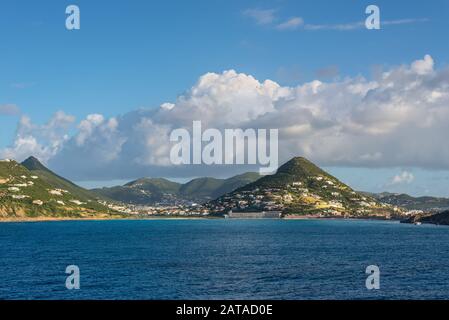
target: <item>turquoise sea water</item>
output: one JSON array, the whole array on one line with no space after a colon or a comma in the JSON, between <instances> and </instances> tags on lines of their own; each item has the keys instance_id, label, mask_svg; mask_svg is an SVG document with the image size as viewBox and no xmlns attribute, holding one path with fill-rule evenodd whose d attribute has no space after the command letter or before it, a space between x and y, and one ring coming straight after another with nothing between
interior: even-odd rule
<instances>
[{"instance_id":1,"label":"turquoise sea water","mask_svg":"<svg viewBox=\"0 0 449 320\"><path fill-rule=\"evenodd\" d=\"M404 225L394 222L369 221L308 220L154 220L131 221L88 221L21 223L0 223L0 299L449 299L449 227ZM376 264L380 269L380 290L367 290L365 286L365 267ZM80 290L67 290L65 268L69 265L77 265L80 269Z\"/></svg>"}]
</instances>

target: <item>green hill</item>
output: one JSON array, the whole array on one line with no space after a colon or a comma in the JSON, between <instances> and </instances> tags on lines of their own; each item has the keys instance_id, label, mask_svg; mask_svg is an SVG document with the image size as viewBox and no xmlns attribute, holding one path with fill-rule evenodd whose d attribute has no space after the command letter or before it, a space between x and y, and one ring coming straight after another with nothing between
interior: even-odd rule
<instances>
[{"instance_id":1,"label":"green hill","mask_svg":"<svg viewBox=\"0 0 449 320\"><path fill-rule=\"evenodd\" d=\"M134 204L143 205L159 203L160 202L173 200L171 195L177 194L179 192L180 184L161 178L143 178L128 183L123 186L117 186L90 190L94 193L98 195L112 200L129 204Z\"/></svg>"},{"instance_id":2,"label":"green hill","mask_svg":"<svg viewBox=\"0 0 449 320\"><path fill-rule=\"evenodd\" d=\"M321 187L321 184L313 177L321 177L325 180L336 182L342 186L349 188L350 187L345 186L334 177L330 175L308 160L302 157L295 157L280 167L274 175L268 175L251 184L244 186L244 189L250 189L255 186L260 187L283 187L288 184L296 182L301 182L312 188Z\"/></svg>"},{"instance_id":3,"label":"green hill","mask_svg":"<svg viewBox=\"0 0 449 320\"><path fill-rule=\"evenodd\" d=\"M232 177L223 181L222 185L215 190L212 194L211 197L214 199L219 197L225 194L235 190L239 188L255 181L261 178L261 176L257 173L253 172L249 172L243 174Z\"/></svg>"},{"instance_id":4,"label":"green hill","mask_svg":"<svg viewBox=\"0 0 449 320\"><path fill-rule=\"evenodd\" d=\"M261 177L256 173L248 173L225 179L207 178L196 178L184 184L174 182L161 178L143 178L128 183L123 186L96 189L90 190L97 195L125 203L141 205L168 204L166 205L187 202L196 202L203 203L209 201L234 190L256 180Z\"/></svg>"},{"instance_id":5,"label":"green hill","mask_svg":"<svg viewBox=\"0 0 449 320\"><path fill-rule=\"evenodd\" d=\"M21 163L21 164L35 175L41 179L46 182L54 188L58 188L67 190L74 196L78 197L81 201L92 200L96 200L99 196L87 190L56 174L41 164L39 160L34 157L30 157Z\"/></svg>"},{"instance_id":6,"label":"green hill","mask_svg":"<svg viewBox=\"0 0 449 320\"><path fill-rule=\"evenodd\" d=\"M363 195L355 191L305 158L296 157L281 166L275 174L263 177L215 200L209 206L215 212L225 212L229 210L240 211L281 211L285 214L300 215L343 216L389 216L395 212L389 204L382 204L370 196Z\"/></svg>"},{"instance_id":7,"label":"green hill","mask_svg":"<svg viewBox=\"0 0 449 320\"><path fill-rule=\"evenodd\" d=\"M125 184L126 187L130 187L132 188L146 190L156 192L175 193L179 192L180 187L180 183L173 182L163 178L142 178Z\"/></svg>"},{"instance_id":8,"label":"green hill","mask_svg":"<svg viewBox=\"0 0 449 320\"><path fill-rule=\"evenodd\" d=\"M215 191L222 187L225 180L206 177L204 178L199 178L192 180L187 183L182 185L180 189L180 194L187 198L211 198Z\"/></svg>"},{"instance_id":9,"label":"green hill","mask_svg":"<svg viewBox=\"0 0 449 320\"><path fill-rule=\"evenodd\" d=\"M46 168L35 158L30 158L24 163L32 169L31 170L13 160L0 160L0 218L6 219L13 218L63 217L85 218L86 217L102 217L109 216L112 212L106 207L97 202L89 192L73 184L69 181L54 174Z\"/></svg>"}]
</instances>

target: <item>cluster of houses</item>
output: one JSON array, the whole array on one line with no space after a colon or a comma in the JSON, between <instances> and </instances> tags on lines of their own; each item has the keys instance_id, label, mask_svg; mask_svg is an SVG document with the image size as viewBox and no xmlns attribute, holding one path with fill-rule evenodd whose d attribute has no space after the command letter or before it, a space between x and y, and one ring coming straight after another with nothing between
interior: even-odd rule
<instances>
[{"instance_id":1,"label":"cluster of houses","mask_svg":"<svg viewBox=\"0 0 449 320\"><path fill-rule=\"evenodd\" d=\"M330 216L344 216L349 212L362 215L371 214L377 210L381 216L385 214L380 209L392 209L389 205L379 203L368 197L358 194L342 184L328 176L312 176L299 181L294 181L280 187L256 187L251 190L243 189L223 196L218 199L202 205L181 199L171 194L164 194L160 202L154 205L136 205L99 201L100 203L117 212L132 215L161 216L206 216L213 213L226 213L230 211L243 212L282 212L287 208L292 207L312 212L317 215ZM38 176L24 176L0 178L0 197L7 196L17 200L21 200L31 198L23 190L34 186ZM70 193L66 190L56 188L47 190L53 201L62 206L69 204L80 206L86 203L75 199L63 201L63 196ZM40 206L44 205L44 201L37 199L33 199L32 204ZM393 210L399 210L395 206ZM417 212L410 212L411 215Z\"/></svg>"},{"instance_id":2,"label":"cluster of houses","mask_svg":"<svg viewBox=\"0 0 449 320\"><path fill-rule=\"evenodd\" d=\"M210 214L210 210L201 205L194 203L188 205L186 204L176 204L168 205L164 203L160 203L153 205L137 205L118 203L110 203L106 201L100 201L100 203L106 206L112 210L125 214L133 215L146 216L206 216Z\"/></svg>"},{"instance_id":3,"label":"cluster of houses","mask_svg":"<svg viewBox=\"0 0 449 320\"><path fill-rule=\"evenodd\" d=\"M0 193L0 196L9 196L13 199L20 200L29 198L29 196L21 193L23 189L28 188L34 186L34 180L38 180L38 177L33 175L28 177L28 176L23 175L19 177L22 181L18 183L14 183L15 177L11 176L4 178L0 178L0 185L6 185L6 192ZM9 162L12 160L6 159L1 162Z\"/></svg>"},{"instance_id":4,"label":"cluster of houses","mask_svg":"<svg viewBox=\"0 0 449 320\"><path fill-rule=\"evenodd\" d=\"M295 181L288 184L284 187L278 187L256 188L252 190L243 190L223 196L210 204L209 208L212 212L243 211L282 211L287 208L295 208L299 211L303 210L315 215L332 216L345 216L349 214L373 214L385 215L385 209L391 208L386 204L381 204L367 197L358 194L350 189L346 186L342 185L328 177L320 176L314 176L302 181Z\"/></svg>"},{"instance_id":5,"label":"cluster of houses","mask_svg":"<svg viewBox=\"0 0 449 320\"><path fill-rule=\"evenodd\" d=\"M224 196L209 204L211 211L216 212L241 211L281 211L284 209L284 205L279 203L279 193L282 189L274 188L267 188L262 190L258 188L251 190L246 190Z\"/></svg>"},{"instance_id":6,"label":"cluster of houses","mask_svg":"<svg viewBox=\"0 0 449 320\"><path fill-rule=\"evenodd\" d=\"M4 185L3 192L0 192L0 197L9 197L15 200L21 200L30 199L31 197L23 192L28 188L35 186L35 180L39 179L39 177L34 175L27 176L25 175L14 177L13 175L6 178L0 178L0 186ZM62 197L64 195L69 193L68 191L63 189L56 188L54 189L49 189L47 190L50 196ZM44 200L38 199L33 199L31 203L38 206L41 206L45 204ZM86 204L78 200L74 199L68 201L71 203L77 205L81 205ZM58 204L64 206L67 204L64 201L56 199L49 200L55 202ZM7 159L5 160L0 160L3 162L10 162L12 161ZM16 182L18 180L21 182Z\"/></svg>"}]
</instances>

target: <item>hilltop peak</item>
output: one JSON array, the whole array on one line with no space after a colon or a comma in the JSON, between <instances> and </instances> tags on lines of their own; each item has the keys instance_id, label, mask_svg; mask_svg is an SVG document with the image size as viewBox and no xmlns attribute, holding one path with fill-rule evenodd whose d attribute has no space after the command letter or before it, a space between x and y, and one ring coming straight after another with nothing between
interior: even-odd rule
<instances>
[{"instance_id":1,"label":"hilltop peak","mask_svg":"<svg viewBox=\"0 0 449 320\"><path fill-rule=\"evenodd\" d=\"M40 162L37 158L33 156L30 156L25 160L23 162L27 161L31 161Z\"/></svg>"},{"instance_id":2,"label":"hilltop peak","mask_svg":"<svg viewBox=\"0 0 449 320\"><path fill-rule=\"evenodd\" d=\"M303 157L295 157L290 160L284 164L278 169L277 174L287 174L297 176L306 176L319 175L323 175L327 176L327 173L311 162L307 159Z\"/></svg>"},{"instance_id":3,"label":"hilltop peak","mask_svg":"<svg viewBox=\"0 0 449 320\"><path fill-rule=\"evenodd\" d=\"M50 171L36 157L29 157L20 164L13 160L0 160L0 218L33 217L45 216L58 217L66 217L70 216L83 217L96 217L108 215L111 209L98 202L96 195L80 187Z\"/></svg>"},{"instance_id":4,"label":"hilltop peak","mask_svg":"<svg viewBox=\"0 0 449 320\"><path fill-rule=\"evenodd\" d=\"M303 157L295 157L281 166L275 174L265 176L256 181L234 191L211 202L210 207L213 212L225 212L229 210L240 211L281 211L285 214L327 216L389 216L393 211L391 207L381 204L370 196L357 193L348 186Z\"/></svg>"},{"instance_id":5,"label":"hilltop peak","mask_svg":"<svg viewBox=\"0 0 449 320\"><path fill-rule=\"evenodd\" d=\"M310 164L314 164L312 162L307 159L303 157L297 156L299 157L294 157L285 163L284 164L283 166L290 165L294 165L298 166L306 164L306 165Z\"/></svg>"},{"instance_id":6,"label":"hilltop peak","mask_svg":"<svg viewBox=\"0 0 449 320\"><path fill-rule=\"evenodd\" d=\"M49 170L36 158L37 157L31 156L21 163L21 164L29 170Z\"/></svg>"},{"instance_id":7,"label":"hilltop peak","mask_svg":"<svg viewBox=\"0 0 449 320\"><path fill-rule=\"evenodd\" d=\"M256 187L264 186L265 187L278 187L285 186L292 183L301 181L305 182L308 180L318 176L336 180L336 179L304 157L294 157L287 162L280 166L275 174L265 176L254 182L244 186L242 189L246 190L250 190Z\"/></svg>"},{"instance_id":8,"label":"hilltop peak","mask_svg":"<svg viewBox=\"0 0 449 320\"><path fill-rule=\"evenodd\" d=\"M309 160L304 157L300 156L295 156L297 157L294 157L287 162L310 162Z\"/></svg>"}]
</instances>

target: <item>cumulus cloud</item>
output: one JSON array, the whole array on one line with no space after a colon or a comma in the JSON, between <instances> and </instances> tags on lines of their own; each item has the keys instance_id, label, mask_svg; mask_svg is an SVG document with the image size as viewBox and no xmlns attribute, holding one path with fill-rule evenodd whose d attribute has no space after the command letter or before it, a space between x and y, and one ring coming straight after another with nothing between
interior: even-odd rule
<instances>
[{"instance_id":1,"label":"cumulus cloud","mask_svg":"<svg viewBox=\"0 0 449 320\"><path fill-rule=\"evenodd\" d=\"M413 71L420 75L424 75L433 72L434 62L430 55L425 55L424 59L415 61L412 63L411 68Z\"/></svg>"},{"instance_id":2,"label":"cumulus cloud","mask_svg":"<svg viewBox=\"0 0 449 320\"><path fill-rule=\"evenodd\" d=\"M391 181L390 184L390 185L409 184L413 182L415 178L413 174L411 172L405 171L403 171L399 174L394 176Z\"/></svg>"},{"instance_id":3,"label":"cumulus cloud","mask_svg":"<svg viewBox=\"0 0 449 320\"><path fill-rule=\"evenodd\" d=\"M172 129L185 128L191 131L192 121L201 120L203 128L216 128L222 130L226 128L279 128L279 163L299 155L307 157L321 165L371 167L394 167L449 168L449 146L446 141L449 134L449 68L434 70L434 60L427 54L423 59L387 70L373 80L362 77L346 78L329 82L313 81L292 87L281 86L272 80L259 81L252 76L231 70L220 73L208 73L201 76L195 85L174 101L166 102L158 108L137 110L107 120L103 115L93 114L80 121L74 134L69 135L66 127L74 121L71 117L61 113L54 117L65 119L63 128L57 126L60 121L52 120L45 126L36 126L27 118L22 118L16 140L10 148L2 151L0 155L19 158L28 153L43 157L56 169L72 178L83 179L123 179L144 175L189 176L209 174L227 174L245 170L238 166L181 166L173 167L169 161L170 145L169 137Z\"/></svg>"},{"instance_id":4,"label":"cumulus cloud","mask_svg":"<svg viewBox=\"0 0 449 320\"><path fill-rule=\"evenodd\" d=\"M69 140L68 131L75 120L74 116L68 115L61 111L58 111L45 125L39 125L33 124L30 118L26 116L21 117L17 128L16 137L14 142L11 146L0 151L0 158L13 158L21 161L31 155L38 157L44 162L46 162L51 158L56 155L65 142Z\"/></svg>"}]
</instances>

